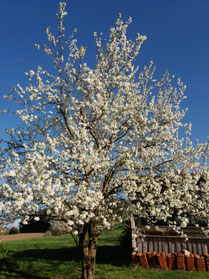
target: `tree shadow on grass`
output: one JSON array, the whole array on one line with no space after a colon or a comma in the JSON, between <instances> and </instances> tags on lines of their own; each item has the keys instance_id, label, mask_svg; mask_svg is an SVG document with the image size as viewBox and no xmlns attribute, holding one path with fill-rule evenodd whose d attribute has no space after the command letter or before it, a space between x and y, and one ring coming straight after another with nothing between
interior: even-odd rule
<instances>
[{"instance_id":1,"label":"tree shadow on grass","mask_svg":"<svg viewBox=\"0 0 209 279\"><path fill-rule=\"evenodd\" d=\"M30 264L29 261L27 266L28 266L27 270L21 270L20 266L13 260L9 258L5 259L0 261L0 278L11 279L17 278L24 279L22 278L33 279L49 279L49 277L44 276L40 276L35 272L34 272L33 268L30 268Z\"/></svg>"},{"instance_id":2,"label":"tree shadow on grass","mask_svg":"<svg viewBox=\"0 0 209 279\"><path fill-rule=\"evenodd\" d=\"M49 277L40 275L38 275L37 270L34 270L34 268L30 260L27 261L27 263L25 263L25 268L23 268L13 256L0 260L0 278L10 279L18 278L23 279L49 279Z\"/></svg>"},{"instance_id":3,"label":"tree shadow on grass","mask_svg":"<svg viewBox=\"0 0 209 279\"><path fill-rule=\"evenodd\" d=\"M125 250L120 246L100 246L98 247L97 256L97 263L100 264L110 264L115 266L119 266L130 265L131 261L131 253L129 250Z\"/></svg>"},{"instance_id":4,"label":"tree shadow on grass","mask_svg":"<svg viewBox=\"0 0 209 279\"><path fill-rule=\"evenodd\" d=\"M44 269L45 272L52 275L54 271L60 270L60 267L64 265L68 266L69 262L69 271L72 272L74 268L80 266L81 258L81 254L79 249L75 247L66 247L68 248L52 249L29 249L22 252L14 253L0 262L1 265L0 270L0 278L4 278L3 274L9 274L5 278L11 278L46 279L51 277L37 274L41 274L39 269ZM108 264L116 266L129 265L131 257L128 251L127 252L119 246L98 246L97 257L97 264ZM40 265L40 263L45 263L45 265ZM15 276L11 275L15 273ZM70 263L74 263L74 265Z\"/></svg>"}]
</instances>

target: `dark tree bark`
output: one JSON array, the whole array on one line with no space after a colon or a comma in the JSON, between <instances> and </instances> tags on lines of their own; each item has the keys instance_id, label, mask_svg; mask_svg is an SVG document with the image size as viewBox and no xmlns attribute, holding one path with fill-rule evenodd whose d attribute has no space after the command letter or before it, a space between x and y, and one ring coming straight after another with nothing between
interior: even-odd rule
<instances>
[{"instance_id":1,"label":"dark tree bark","mask_svg":"<svg viewBox=\"0 0 209 279\"><path fill-rule=\"evenodd\" d=\"M80 237L80 242L82 250L82 275L81 279L95 279L95 273L96 255L98 238L98 234L96 229L96 225L92 222L88 223L90 224L85 224L83 228L83 232L81 236Z\"/></svg>"}]
</instances>

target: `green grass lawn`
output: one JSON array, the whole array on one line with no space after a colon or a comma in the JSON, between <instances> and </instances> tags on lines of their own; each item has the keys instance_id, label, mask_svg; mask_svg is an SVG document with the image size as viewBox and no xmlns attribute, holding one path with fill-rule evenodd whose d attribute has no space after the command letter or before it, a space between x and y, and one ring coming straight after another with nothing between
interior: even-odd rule
<instances>
[{"instance_id":1,"label":"green grass lawn","mask_svg":"<svg viewBox=\"0 0 209 279\"><path fill-rule=\"evenodd\" d=\"M80 277L81 269L81 260L79 252L75 246L71 236L60 236L58 237L46 237L38 239L32 239L4 242L3 244L5 248L9 250L8 256L4 259L0 261L0 278L10 279L15 278L42 279L47 278L56 279L76 279ZM114 230L105 232L99 239L99 243L97 259L96 274L96 279L162 279L178 279L182 278L191 279L198 279L209 278L209 272L191 272L147 270L133 267L130 262L130 258L126 252L119 245L119 240L122 230L120 226Z\"/></svg>"}]
</instances>

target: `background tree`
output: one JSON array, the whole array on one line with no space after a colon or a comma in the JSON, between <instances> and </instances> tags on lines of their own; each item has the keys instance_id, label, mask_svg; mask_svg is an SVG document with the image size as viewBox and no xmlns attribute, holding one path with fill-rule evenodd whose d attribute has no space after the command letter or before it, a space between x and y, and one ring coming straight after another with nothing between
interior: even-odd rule
<instances>
[{"instance_id":1,"label":"background tree","mask_svg":"<svg viewBox=\"0 0 209 279\"><path fill-rule=\"evenodd\" d=\"M65 31L62 20L66 14L65 3L60 3L58 18L58 34L55 38L48 27L46 31L50 46L44 46L43 51L53 60L55 71L51 74L40 66L36 71L32 70L26 72L30 84L24 89L18 84L13 93L8 95L8 99L13 99L20 108L15 112L23 122L22 126L9 131L8 154L5 169L1 176L3 181L2 190L3 200L0 205L2 215L17 217L25 216L26 222L30 215L36 215L41 209L46 209L46 213L50 218L62 223L78 242L82 249L82 278L94 278L98 235L104 228L109 228L118 222L129 219L132 213L145 218L149 224L159 220L165 221L177 230L179 229L171 217L176 213L180 221L180 228L188 225L184 212L202 214L208 221L208 175L205 170L206 181L201 187L201 192L197 185L204 164L200 165L199 160L203 154L204 145L198 144L195 149L189 139L190 127L181 123L186 111L179 108L184 96L185 87L179 78L176 86L172 85L174 77L165 72L159 81L155 80L153 63L143 69L135 66L134 61L146 37L138 34L135 41L128 40L126 35L131 19L124 23L120 15L114 27L110 29L109 39L105 42L94 33L97 51L95 68L90 68L84 60L85 50L84 46L78 47L74 31L69 40L65 40ZM186 143L179 135L179 130L186 128ZM160 175L160 179L155 178Z\"/></svg>"},{"instance_id":2,"label":"background tree","mask_svg":"<svg viewBox=\"0 0 209 279\"><path fill-rule=\"evenodd\" d=\"M48 218L46 218L46 210L42 210L42 212L40 212L34 217L35 216L30 216L29 220L25 224L24 221L19 223L19 229L20 233L32 233L45 232L50 229L50 224Z\"/></svg>"}]
</instances>

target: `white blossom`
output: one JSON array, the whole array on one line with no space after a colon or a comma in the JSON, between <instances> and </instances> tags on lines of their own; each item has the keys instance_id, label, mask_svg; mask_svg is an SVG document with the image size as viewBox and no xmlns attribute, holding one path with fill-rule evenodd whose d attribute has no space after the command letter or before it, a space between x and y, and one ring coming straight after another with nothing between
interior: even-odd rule
<instances>
[{"instance_id":1,"label":"white blossom","mask_svg":"<svg viewBox=\"0 0 209 279\"><path fill-rule=\"evenodd\" d=\"M146 37L138 33L135 42L127 38L127 29L132 19L125 22L119 16L106 41L94 33L95 42L97 50L95 68L90 68L85 60L86 47L78 47L74 32L69 40L65 41L63 19L66 14L65 3L61 3L58 15L58 36L53 35L49 28L46 30L49 46L44 46L44 52L54 61L55 71L51 74L40 66L35 70L31 70L26 74L30 84L24 89L18 84L13 93L8 95L8 99L13 99L18 107L15 113L23 123L22 127L9 132L10 142L7 155L1 175L2 185L0 209L3 216L26 217L31 214L35 216L39 210L46 209L47 215L65 225L67 231L79 236L86 224L93 222L98 231L112 227L115 223L127 220L133 213L142 217L155 226L156 220L161 220L180 230L186 226L188 221L185 215L198 216L208 221L209 217L208 197L209 173L207 165L208 145L197 143L195 148L190 139L190 126L182 122L187 110L181 108L181 103L185 98L185 86L180 79L175 83L174 77L166 72L157 81L153 62L139 71L134 62ZM175 213L179 219L179 225L171 221ZM185 129L185 141L178 136Z\"/></svg>"}]
</instances>

